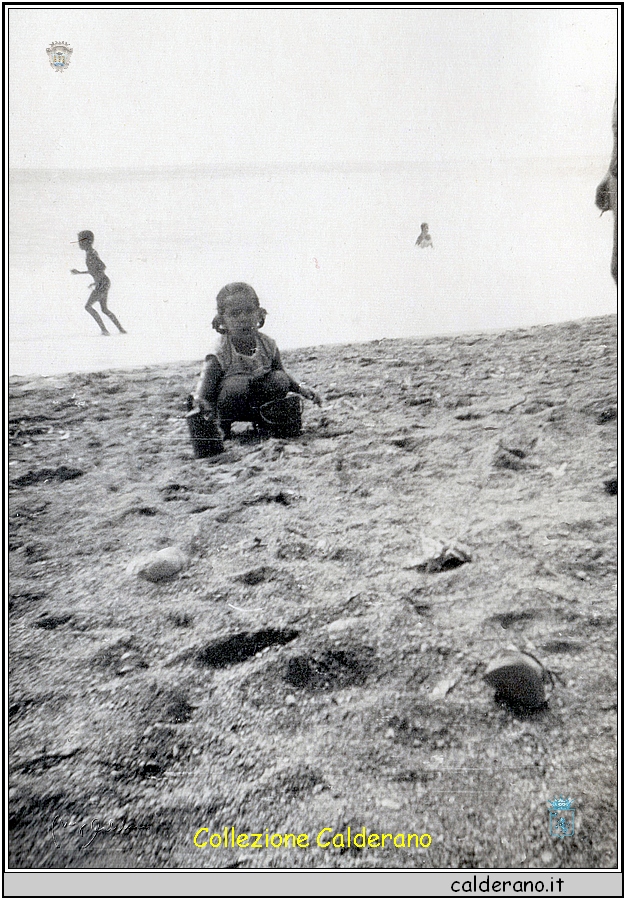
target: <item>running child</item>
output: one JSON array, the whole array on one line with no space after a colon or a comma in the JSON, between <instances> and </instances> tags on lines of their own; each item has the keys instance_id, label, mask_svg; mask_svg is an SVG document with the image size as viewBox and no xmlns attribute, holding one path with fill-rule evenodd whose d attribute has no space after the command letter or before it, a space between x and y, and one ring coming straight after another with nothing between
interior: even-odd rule
<instances>
[{"instance_id":1,"label":"running child","mask_svg":"<svg viewBox=\"0 0 626 900\"><path fill-rule=\"evenodd\" d=\"M78 241L80 248L86 252L86 262L87 270L83 272L75 269L70 270L72 274L90 274L94 280L93 289L85 306L86 311L94 318L101 330L101 334L108 337L109 333L97 311L92 307L96 303L100 303L102 313L109 318L122 334L127 334L116 317L108 308L107 299L111 281L104 272L106 267L93 247L94 235L92 231L81 231L78 235Z\"/></svg>"}]
</instances>

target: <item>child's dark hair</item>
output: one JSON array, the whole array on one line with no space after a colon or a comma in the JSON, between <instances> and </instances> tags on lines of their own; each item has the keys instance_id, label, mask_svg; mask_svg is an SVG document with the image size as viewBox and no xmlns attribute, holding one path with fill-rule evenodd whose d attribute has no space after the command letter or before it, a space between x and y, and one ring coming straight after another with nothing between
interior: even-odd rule
<instances>
[{"instance_id":1,"label":"child's dark hair","mask_svg":"<svg viewBox=\"0 0 626 900\"><path fill-rule=\"evenodd\" d=\"M85 240L89 241L89 242L93 243L94 239L94 233L88 230L86 230L78 233L79 242Z\"/></svg>"},{"instance_id":2,"label":"child's dark hair","mask_svg":"<svg viewBox=\"0 0 626 900\"><path fill-rule=\"evenodd\" d=\"M250 301L258 307L259 315L259 319L258 328L263 327L267 315L267 311L261 307L257 294L251 286L242 282L229 283L221 289L217 296L216 301L218 312L212 322L212 327L221 334L225 334L226 331L223 320L223 315L230 300L235 297L241 297Z\"/></svg>"}]
</instances>

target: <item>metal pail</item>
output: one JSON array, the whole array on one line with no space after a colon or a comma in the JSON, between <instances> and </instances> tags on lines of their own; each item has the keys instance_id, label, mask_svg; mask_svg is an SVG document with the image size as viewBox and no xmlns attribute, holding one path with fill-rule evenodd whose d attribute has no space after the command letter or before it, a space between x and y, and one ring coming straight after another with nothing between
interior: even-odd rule
<instances>
[{"instance_id":1,"label":"metal pail","mask_svg":"<svg viewBox=\"0 0 626 900\"><path fill-rule=\"evenodd\" d=\"M284 398L268 402L262 405L259 410L260 414L261 424L269 427L276 436L287 437L298 436L301 432L302 424L301 420L303 403L300 394L289 393Z\"/></svg>"},{"instance_id":2,"label":"metal pail","mask_svg":"<svg viewBox=\"0 0 626 900\"><path fill-rule=\"evenodd\" d=\"M207 419L200 409L192 409L186 416L195 458L204 458L221 453L224 449L221 431L213 419Z\"/></svg>"}]
</instances>

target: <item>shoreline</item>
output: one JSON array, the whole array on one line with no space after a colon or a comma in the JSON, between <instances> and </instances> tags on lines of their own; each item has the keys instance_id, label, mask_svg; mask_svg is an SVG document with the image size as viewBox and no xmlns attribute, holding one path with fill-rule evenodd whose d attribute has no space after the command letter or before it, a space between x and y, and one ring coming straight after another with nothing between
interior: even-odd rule
<instances>
[{"instance_id":1,"label":"shoreline","mask_svg":"<svg viewBox=\"0 0 626 900\"><path fill-rule=\"evenodd\" d=\"M340 352L342 348L349 347L357 348L380 343L398 344L407 343L418 345L426 345L430 342L460 341L464 338L488 338L520 332L532 334L546 329L589 325L617 318L617 312L596 316L591 316L557 322L542 323L526 326L514 326L510 328L484 328L461 331L440 332L399 338L388 338L384 337L365 341L347 341L281 349L281 355L288 359L295 356L328 349ZM15 373L8 376L9 383L31 382L40 379L62 379L77 375L85 375L97 372L108 372L120 374L127 372L149 371L174 367L202 366L202 357L192 357L153 363L139 363L135 365L115 365L95 368L82 368L44 375L36 373L28 374Z\"/></svg>"}]
</instances>

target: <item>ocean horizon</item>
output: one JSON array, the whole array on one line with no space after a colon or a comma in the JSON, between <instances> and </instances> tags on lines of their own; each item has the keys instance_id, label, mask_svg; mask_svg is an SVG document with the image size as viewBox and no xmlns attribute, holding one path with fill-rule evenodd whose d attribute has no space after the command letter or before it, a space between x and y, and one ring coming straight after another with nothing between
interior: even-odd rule
<instances>
[{"instance_id":1,"label":"ocean horizon","mask_svg":"<svg viewBox=\"0 0 626 900\"><path fill-rule=\"evenodd\" d=\"M252 283L269 315L264 330L284 349L391 338L523 327L615 313L616 293L609 271L613 221L594 207L595 187L604 175L606 160L522 160L456 162L314 165L141 170L11 170L9 201L9 375L41 375L202 359L217 338L211 327L217 291L228 281ZM87 228L95 233L94 246L105 263L111 282L109 306L129 333L103 338L83 307L89 295L89 276L71 276L70 268L84 269L84 255L75 243L77 231ZM414 245L423 220L429 223L434 248L422 250Z\"/></svg>"}]
</instances>

